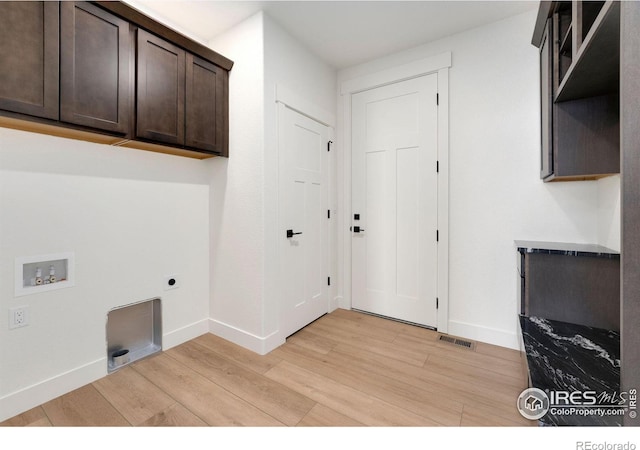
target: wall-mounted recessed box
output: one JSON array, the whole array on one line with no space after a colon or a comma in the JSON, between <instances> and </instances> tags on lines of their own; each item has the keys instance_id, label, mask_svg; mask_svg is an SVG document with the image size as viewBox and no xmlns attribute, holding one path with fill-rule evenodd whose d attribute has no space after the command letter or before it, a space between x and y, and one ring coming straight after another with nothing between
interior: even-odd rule
<instances>
[{"instance_id":1,"label":"wall-mounted recessed box","mask_svg":"<svg viewBox=\"0 0 640 450\"><path fill-rule=\"evenodd\" d=\"M110 373L135 361L161 351L162 347L162 333L161 302L160 297L127 305L113 309L108 313L106 330L107 344L108 372Z\"/></svg>"},{"instance_id":2,"label":"wall-mounted recessed box","mask_svg":"<svg viewBox=\"0 0 640 450\"><path fill-rule=\"evenodd\" d=\"M55 290L74 286L75 282L75 257L73 252L50 254L22 257L15 258L15 297Z\"/></svg>"},{"instance_id":3,"label":"wall-mounted recessed box","mask_svg":"<svg viewBox=\"0 0 640 450\"><path fill-rule=\"evenodd\" d=\"M176 289L180 287L179 277L177 275L173 274L174 275L168 275L164 277L164 290L167 290Z\"/></svg>"}]
</instances>

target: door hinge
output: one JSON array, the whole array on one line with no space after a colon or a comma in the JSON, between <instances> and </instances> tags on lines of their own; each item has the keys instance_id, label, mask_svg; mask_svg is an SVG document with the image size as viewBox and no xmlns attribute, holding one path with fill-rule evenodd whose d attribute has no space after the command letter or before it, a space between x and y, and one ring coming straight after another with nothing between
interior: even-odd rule
<instances>
[{"instance_id":1,"label":"door hinge","mask_svg":"<svg viewBox=\"0 0 640 450\"><path fill-rule=\"evenodd\" d=\"M436 309L439 309L439 298L436 298Z\"/></svg>"},{"instance_id":2,"label":"door hinge","mask_svg":"<svg viewBox=\"0 0 640 450\"><path fill-rule=\"evenodd\" d=\"M333 141L328 141L327 146L327 151L330 152L331 150L331 144L333 144Z\"/></svg>"},{"instance_id":3,"label":"door hinge","mask_svg":"<svg viewBox=\"0 0 640 450\"><path fill-rule=\"evenodd\" d=\"M439 161L436 161L436 172L439 173Z\"/></svg>"},{"instance_id":4,"label":"door hinge","mask_svg":"<svg viewBox=\"0 0 640 450\"><path fill-rule=\"evenodd\" d=\"M328 279L328 286L331 286L331 281L329 276Z\"/></svg>"},{"instance_id":5,"label":"door hinge","mask_svg":"<svg viewBox=\"0 0 640 450\"><path fill-rule=\"evenodd\" d=\"M328 219L330 219L331 218L330 213L330 209L329 211L328 209L327 214Z\"/></svg>"},{"instance_id":6,"label":"door hinge","mask_svg":"<svg viewBox=\"0 0 640 450\"><path fill-rule=\"evenodd\" d=\"M436 241L439 242L439 230L436 230Z\"/></svg>"},{"instance_id":7,"label":"door hinge","mask_svg":"<svg viewBox=\"0 0 640 450\"><path fill-rule=\"evenodd\" d=\"M436 96L436 104L439 105L439 93L437 93Z\"/></svg>"}]
</instances>

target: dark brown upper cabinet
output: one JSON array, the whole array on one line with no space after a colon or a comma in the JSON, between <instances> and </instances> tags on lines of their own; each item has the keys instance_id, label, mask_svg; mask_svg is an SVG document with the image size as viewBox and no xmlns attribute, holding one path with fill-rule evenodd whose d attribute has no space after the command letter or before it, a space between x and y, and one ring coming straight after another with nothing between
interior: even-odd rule
<instances>
[{"instance_id":1,"label":"dark brown upper cabinet","mask_svg":"<svg viewBox=\"0 0 640 450\"><path fill-rule=\"evenodd\" d=\"M186 51L162 39L143 30L138 30L137 85L137 122L136 137L156 142L180 145L184 145L185 139L184 115L185 95L185 65Z\"/></svg>"},{"instance_id":2,"label":"dark brown upper cabinet","mask_svg":"<svg viewBox=\"0 0 640 450\"><path fill-rule=\"evenodd\" d=\"M9 2L0 0L0 126L88 141L203 159L213 156L228 156L228 73L233 65L233 61L150 18L125 3L117 1L79 2L28 1Z\"/></svg>"},{"instance_id":3,"label":"dark brown upper cabinet","mask_svg":"<svg viewBox=\"0 0 640 450\"><path fill-rule=\"evenodd\" d=\"M49 119L57 119L59 108L59 2L0 2L0 109L15 113Z\"/></svg>"},{"instance_id":4,"label":"dark brown upper cabinet","mask_svg":"<svg viewBox=\"0 0 640 450\"><path fill-rule=\"evenodd\" d=\"M60 39L61 78L60 83L60 120L66 122L124 135L130 133L132 108L131 99L131 61L133 49L129 23L91 4L84 2L61 2L60 7L61 34Z\"/></svg>"},{"instance_id":5,"label":"dark brown upper cabinet","mask_svg":"<svg viewBox=\"0 0 640 450\"><path fill-rule=\"evenodd\" d=\"M218 154L224 154L226 150L226 113L228 109L227 96L227 71L160 38L143 30L138 30L137 85L137 125L136 136L144 140L177 145Z\"/></svg>"},{"instance_id":6,"label":"dark brown upper cabinet","mask_svg":"<svg viewBox=\"0 0 640 450\"><path fill-rule=\"evenodd\" d=\"M545 181L564 181L597 179L620 172L619 64L620 6L618 1L592 2L575 0L558 2L541 2L532 43L540 48L541 112L541 178Z\"/></svg>"},{"instance_id":7,"label":"dark brown upper cabinet","mask_svg":"<svg viewBox=\"0 0 640 450\"><path fill-rule=\"evenodd\" d=\"M186 57L186 99L185 108L186 146L217 153L224 154L227 148L226 137L228 133L225 116L228 109L227 90L228 83L226 71L203 59L188 53Z\"/></svg>"}]
</instances>

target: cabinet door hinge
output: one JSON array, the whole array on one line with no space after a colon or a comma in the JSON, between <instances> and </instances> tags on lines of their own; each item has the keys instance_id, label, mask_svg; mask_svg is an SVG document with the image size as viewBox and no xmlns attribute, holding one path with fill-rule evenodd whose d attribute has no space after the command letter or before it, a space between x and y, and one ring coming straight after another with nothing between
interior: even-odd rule
<instances>
[{"instance_id":1,"label":"cabinet door hinge","mask_svg":"<svg viewBox=\"0 0 640 450\"><path fill-rule=\"evenodd\" d=\"M333 144L333 141L328 141L327 146L327 151L330 152L331 150L331 144Z\"/></svg>"}]
</instances>

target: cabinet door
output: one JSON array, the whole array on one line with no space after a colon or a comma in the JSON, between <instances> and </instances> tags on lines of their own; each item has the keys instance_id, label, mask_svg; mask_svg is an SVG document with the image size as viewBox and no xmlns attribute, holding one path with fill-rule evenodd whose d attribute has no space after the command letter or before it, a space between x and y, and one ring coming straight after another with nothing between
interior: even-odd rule
<instances>
[{"instance_id":1,"label":"cabinet door","mask_svg":"<svg viewBox=\"0 0 640 450\"><path fill-rule=\"evenodd\" d=\"M187 62L186 71L186 103L185 107L186 145L198 149L218 153L223 153L225 134L225 93L227 72L211 63L189 53L185 56Z\"/></svg>"},{"instance_id":2,"label":"cabinet door","mask_svg":"<svg viewBox=\"0 0 640 450\"><path fill-rule=\"evenodd\" d=\"M0 109L50 119L58 119L59 81L59 2L8 2L0 1Z\"/></svg>"},{"instance_id":3,"label":"cabinet door","mask_svg":"<svg viewBox=\"0 0 640 450\"><path fill-rule=\"evenodd\" d=\"M185 51L139 28L138 33L137 84L137 122L136 133L137 137L153 141L177 145L184 145L185 139L184 121L185 87Z\"/></svg>"},{"instance_id":4,"label":"cabinet door","mask_svg":"<svg viewBox=\"0 0 640 450\"><path fill-rule=\"evenodd\" d=\"M128 23L93 5L83 2L62 2L61 7L61 78L60 119L65 122L92 127L106 131L125 134L129 131L132 106L130 102L130 62L132 46Z\"/></svg>"},{"instance_id":5,"label":"cabinet door","mask_svg":"<svg viewBox=\"0 0 640 450\"><path fill-rule=\"evenodd\" d=\"M540 175L542 179L549 177L554 171L553 138L553 97L554 93L553 84L553 58L551 32L552 20L548 20L540 50L540 71L541 93L541 171Z\"/></svg>"}]
</instances>

